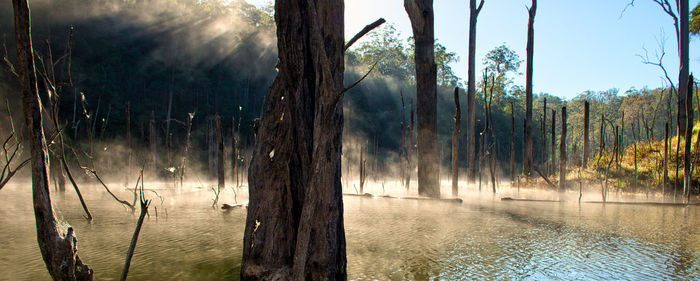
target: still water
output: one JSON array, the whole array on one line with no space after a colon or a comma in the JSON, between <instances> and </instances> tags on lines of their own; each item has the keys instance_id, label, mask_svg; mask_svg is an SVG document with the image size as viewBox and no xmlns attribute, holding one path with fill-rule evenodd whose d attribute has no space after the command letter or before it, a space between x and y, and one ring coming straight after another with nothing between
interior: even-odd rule
<instances>
[{"instance_id":1,"label":"still water","mask_svg":"<svg viewBox=\"0 0 700 281\"><path fill-rule=\"evenodd\" d=\"M582 204L577 203L501 201L503 196L552 199L554 194L506 189L495 195L466 188L463 204L424 201L348 196L344 198L349 280L603 280L700 280L700 207ZM153 203L140 235L129 274L129 280L238 280L246 208L223 211L211 208L213 192L200 184L176 188L165 185L150 186L154 190L146 193ZM118 280L138 215L131 213L107 195L101 187L83 184L84 197L95 219L91 222L86 221L74 192L70 189L63 195L52 192L57 217L76 228L80 258L95 270L96 280ZM49 280L36 241L30 184L14 184L0 191L0 280ZM220 203L246 202L243 187L235 196L232 188L227 188L221 195ZM376 184L366 189L376 194L389 191L391 184ZM132 198L126 189L113 187L122 198ZM632 196L617 196L616 200L633 200ZM398 188L394 188L394 195L406 195ZM449 183L445 183L442 194L448 194ZM583 199L599 199L592 194Z\"/></svg>"}]
</instances>

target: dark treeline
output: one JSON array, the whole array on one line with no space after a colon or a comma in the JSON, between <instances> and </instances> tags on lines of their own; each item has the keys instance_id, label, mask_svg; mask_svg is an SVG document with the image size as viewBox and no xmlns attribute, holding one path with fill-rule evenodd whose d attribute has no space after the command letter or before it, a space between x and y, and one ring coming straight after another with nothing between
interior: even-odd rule
<instances>
[{"instance_id":1,"label":"dark treeline","mask_svg":"<svg viewBox=\"0 0 700 281\"><path fill-rule=\"evenodd\" d=\"M89 130L96 140L124 140L126 123L125 106L130 103L132 137L137 147L146 148L149 144L149 121L154 111L157 141L162 147L168 142L174 155L184 151L188 113L195 113L192 123L192 154L202 163L207 163L207 145L214 142L210 134L216 113L221 116L224 135L229 136L235 126L242 152L251 147L254 137L253 120L260 116L264 98L276 73L277 52L272 7L257 8L242 1L231 2L176 0L131 1L115 0L90 1L33 1L33 37L37 55L47 56L46 39L50 43L54 58L64 55L69 38L69 29L73 28L70 71L72 86L60 88L59 113L61 121L67 124L65 135L82 143L87 141ZM366 80L348 92L345 99L344 164L354 172L359 171L360 149L368 154L370 174L386 173L400 161L402 141L402 123L410 120L411 108L415 109L415 86L412 39L406 40L388 23L346 53L346 85L357 80L377 61L377 67ZM534 164L540 166L551 149L551 112L567 105L569 134L567 149L583 150L583 104L586 99L591 103L591 151L598 153L601 116L623 128L623 147L633 142L632 123L641 131L641 140L663 138L664 123L675 117L675 95L661 89L630 89L623 93L612 89L599 92L586 91L568 101L546 93L535 94L533 112ZM521 163L525 98L524 87L514 84L512 79L520 72L520 58L505 46L498 46L481 62L487 70L476 77L476 132L482 132L485 125L485 99L490 98L494 149L501 176L508 175L511 141L511 112L515 113L515 163ZM463 86L453 72L449 65L460 58L438 43L435 47L438 70L438 156L446 174L449 170L454 109L453 88ZM4 64L0 76L0 94L12 104L19 105L18 84ZM0 3L0 28L7 46L13 46L11 4ZM466 171L466 131L463 127L459 135L459 172ZM57 81L69 80L65 59L55 69ZM165 163L166 149L158 147L160 163ZM459 99L465 113L466 95L461 89ZM544 99L547 103L547 118L543 120ZM468 114L464 113L460 124L466 124ZM14 52L8 52L9 61L14 61ZM561 125L555 122L557 137ZM39 82L41 95L46 93ZM169 129L170 139L164 139ZM168 130L168 112L171 120Z\"/></svg>"}]
</instances>

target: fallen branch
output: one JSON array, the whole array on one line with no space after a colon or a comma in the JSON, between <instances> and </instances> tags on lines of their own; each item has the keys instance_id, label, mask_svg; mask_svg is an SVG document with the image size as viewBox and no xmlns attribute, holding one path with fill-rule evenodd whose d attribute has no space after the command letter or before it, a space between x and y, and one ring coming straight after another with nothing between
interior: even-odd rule
<instances>
[{"instance_id":1,"label":"fallen branch","mask_svg":"<svg viewBox=\"0 0 700 281\"><path fill-rule=\"evenodd\" d=\"M558 187L552 183L537 167L533 165L534 170L536 171L538 175L539 175L547 182L549 186L556 189Z\"/></svg>"}]
</instances>

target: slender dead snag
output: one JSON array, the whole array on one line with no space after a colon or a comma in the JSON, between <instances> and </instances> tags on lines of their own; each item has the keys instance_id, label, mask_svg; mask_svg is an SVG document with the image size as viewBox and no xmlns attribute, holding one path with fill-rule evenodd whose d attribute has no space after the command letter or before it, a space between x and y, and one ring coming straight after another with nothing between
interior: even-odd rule
<instances>
[{"instance_id":1,"label":"slender dead snag","mask_svg":"<svg viewBox=\"0 0 700 281\"><path fill-rule=\"evenodd\" d=\"M566 189L566 166L567 160L566 149L567 127L567 114L566 107L564 106L561 113L561 128L560 151L560 161L559 178L560 176L559 185L559 192L564 192Z\"/></svg>"},{"instance_id":2,"label":"slender dead snag","mask_svg":"<svg viewBox=\"0 0 700 281\"><path fill-rule=\"evenodd\" d=\"M37 87L37 79L35 71L31 36L29 4L26 0L13 0L15 36L16 48L18 63L17 71L21 90L23 109L30 147L31 155L33 207L35 215L38 245L50 275L56 280L92 280L93 272L88 266L84 265L77 254L76 238L72 227L67 227L65 234L59 231L52 207L49 191L48 158L42 123L41 109Z\"/></svg>"},{"instance_id":3,"label":"slender dead snag","mask_svg":"<svg viewBox=\"0 0 700 281\"><path fill-rule=\"evenodd\" d=\"M632 124L632 133L634 141L633 145L634 153L634 185L635 189L638 189L638 172L637 153L637 142L638 140L635 128L634 121Z\"/></svg>"},{"instance_id":4,"label":"slender dead snag","mask_svg":"<svg viewBox=\"0 0 700 281\"><path fill-rule=\"evenodd\" d=\"M545 171L546 169L548 155L547 150L547 142L546 127L547 121L546 123L547 115L547 101L546 96L543 101L543 111L541 123L541 129L542 149L540 155L541 153L541 164L545 167Z\"/></svg>"},{"instance_id":5,"label":"slender dead snag","mask_svg":"<svg viewBox=\"0 0 700 281\"><path fill-rule=\"evenodd\" d=\"M129 186L130 173L132 169L132 145L131 130L130 103L128 100L125 104L126 127L127 155L127 168L125 172L125 176L126 184L124 185Z\"/></svg>"},{"instance_id":6,"label":"slender dead snag","mask_svg":"<svg viewBox=\"0 0 700 281\"><path fill-rule=\"evenodd\" d=\"M686 101L685 106L687 122L686 120L685 140L684 167L684 194L689 203L690 198L690 194L692 189L692 180L691 159L691 155L692 133L694 120L693 115L693 87L693 77L694 76L690 75L689 82L686 90ZM687 7L687 0L686 5ZM687 18L686 21L687 24Z\"/></svg>"},{"instance_id":7,"label":"slender dead snag","mask_svg":"<svg viewBox=\"0 0 700 281\"><path fill-rule=\"evenodd\" d=\"M590 128L590 115L589 117L590 106L589 102L586 100L584 100L584 137L583 160L583 167L587 167L588 165L590 153L590 136L589 132Z\"/></svg>"},{"instance_id":8,"label":"slender dead snag","mask_svg":"<svg viewBox=\"0 0 700 281\"><path fill-rule=\"evenodd\" d=\"M148 211L148 207L150 206L151 200L146 200L144 196L143 187L143 182L142 180L139 192L140 209L140 213L134 233L132 237L131 242L127 254L124 267L121 276L120 281L126 281L127 277L129 271L130 265L134 252L140 231L144 221L144 219Z\"/></svg>"},{"instance_id":9,"label":"slender dead snag","mask_svg":"<svg viewBox=\"0 0 700 281\"><path fill-rule=\"evenodd\" d=\"M149 134L150 154L152 168L152 172L157 176L158 172L157 155L156 150L157 146L156 141L155 115L154 111L151 111L151 116L149 122Z\"/></svg>"},{"instance_id":10,"label":"slender dead snag","mask_svg":"<svg viewBox=\"0 0 700 281\"><path fill-rule=\"evenodd\" d=\"M237 169L238 155L238 140L237 140L235 128L236 128L235 117L232 116L231 121L232 126L231 129L231 160L232 176L233 180L235 183L235 187L238 187Z\"/></svg>"},{"instance_id":11,"label":"slender dead snag","mask_svg":"<svg viewBox=\"0 0 700 281\"><path fill-rule=\"evenodd\" d=\"M459 92L459 88L455 86L454 95L455 109L453 134L452 135L452 196L456 197L458 194L458 149L459 145L458 141L460 130L461 111L459 103L459 98L458 94Z\"/></svg>"},{"instance_id":12,"label":"slender dead snag","mask_svg":"<svg viewBox=\"0 0 700 281\"><path fill-rule=\"evenodd\" d=\"M554 173L556 156L555 153L555 147L556 137L555 133L556 121L556 108L552 109L551 132L551 137L550 152L549 154L551 158L550 170L548 171L549 175L553 175Z\"/></svg>"},{"instance_id":13,"label":"slender dead snag","mask_svg":"<svg viewBox=\"0 0 700 281\"><path fill-rule=\"evenodd\" d=\"M360 177L359 181L360 187L360 194L364 194L364 186L366 178L366 161L363 157L363 153L364 149L360 147L360 161L359 165L360 169Z\"/></svg>"},{"instance_id":14,"label":"slender dead snag","mask_svg":"<svg viewBox=\"0 0 700 281\"><path fill-rule=\"evenodd\" d=\"M168 105L166 117L166 127L165 142L167 158L167 167L172 167L171 150L171 145L170 125L172 108L173 94L173 89L174 74L171 68L169 87L168 88Z\"/></svg>"},{"instance_id":15,"label":"slender dead snag","mask_svg":"<svg viewBox=\"0 0 700 281\"><path fill-rule=\"evenodd\" d=\"M225 188L225 172L224 167L225 169L224 162L224 139L223 132L221 126L221 118L217 113L215 116L215 128L217 140L217 147L218 151L217 156L217 173L218 185L217 187L219 191Z\"/></svg>"},{"instance_id":16,"label":"slender dead snag","mask_svg":"<svg viewBox=\"0 0 700 281\"><path fill-rule=\"evenodd\" d=\"M511 132L510 153L510 179L511 187L514 185L515 181L515 128L514 107L514 103L515 102L511 101Z\"/></svg>"},{"instance_id":17,"label":"slender dead snag","mask_svg":"<svg viewBox=\"0 0 700 281\"><path fill-rule=\"evenodd\" d=\"M80 167L84 170L92 174L100 183L112 198L118 202L126 206L133 212L135 211L135 205L124 200L118 198L107 186L95 170L88 167Z\"/></svg>"}]
</instances>

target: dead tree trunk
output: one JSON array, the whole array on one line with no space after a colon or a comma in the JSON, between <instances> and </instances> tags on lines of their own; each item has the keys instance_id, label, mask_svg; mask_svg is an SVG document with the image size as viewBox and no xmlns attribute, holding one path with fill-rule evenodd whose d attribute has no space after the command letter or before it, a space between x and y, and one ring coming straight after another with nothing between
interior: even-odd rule
<instances>
[{"instance_id":1,"label":"dead tree trunk","mask_svg":"<svg viewBox=\"0 0 700 281\"><path fill-rule=\"evenodd\" d=\"M166 127L165 142L167 158L167 164L169 168L172 164L171 153L171 146L170 125L172 108L173 92L172 88L173 80L173 74L171 71L171 76L169 88L168 101L168 107L166 117Z\"/></svg>"},{"instance_id":2,"label":"dead tree trunk","mask_svg":"<svg viewBox=\"0 0 700 281\"><path fill-rule=\"evenodd\" d=\"M524 146L526 159L523 160L525 176L529 178L531 174L531 170L533 154L532 126L533 102L532 86L534 42L534 22L537 6L537 0L532 0L532 4L528 9L528 19L527 42L526 51L527 55L526 64L526 126L524 139L526 145Z\"/></svg>"},{"instance_id":3,"label":"dead tree trunk","mask_svg":"<svg viewBox=\"0 0 700 281\"><path fill-rule=\"evenodd\" d=\"M684 167L684 194L689 201L692 188L692 180L691 157L691 151L693 123L693 84L692 82L694 77L690 74L689 82L686 82L688 86L686 88L686 114L687 118L686 122L685 139ZM687 0L680 2L685 2L686 7L687 9ZM685 54L687 57L687 49ZM686 21L687 24L687 18Z\"/></svg>"},{"instance_id":4,"label":"dead tree trunk","mask_svg":"<svg viewBox=\"0 0 700 281\"><path fill-rule=\"evenodd\" d=\"M235 182L235 186L237 187L239 186L238 179L238 140L236 136L236 132L235 128L236 128L235 118L233 117L232 116L231 142L231 158L232 178Z\"/></svg>"},{"instance_id":5,"label":"dead tree trunk","mask_svg":"<svg viewBox=\"0 0 700 281\"><path fill-rule=\"evenodd\" d=\"M459 92L459 88L455 87L454 94L454 98L455 106L456 110L454 118L454 127L452 137L452 196L457 197L458 193L458 141L460 129L461 111L459 103L459 98L458 94Z\"/></svg>"},{"instance_id":6,"label":"dead tree trunk","mask_svg":"<svg viewBox=\"0 0 700 281\"><path fill-rule=\"evenodd\" d=\"M129 186L130 178L130 173L132 169L132 145L131 130L130 107L130 103L128 100L125 105L126 125L126 131L127 153L127 157L126 161L127 163L125 173L125 182L126 180L125 186Z\"/></svg>"},{"instance_id":7,"label":"dead tree trunk","mask_svg":"<svg viewBox=\"0 0 700 281\"><path fill-rule=\"evenodd\" d=\"M669 123L667 122L665 123L664 140L664 147L663 178L662 195L665 195L665 191L667 186L668 186L668 162L669 146L668 148L669 140Z\"/></svg>"},{"instance_id":8,"label":"dead tree trunk","mask_svg":"<svg viewBox=\"0 0 700 281\"><path fill-rule=\"evenodd\" d=\"M186 132L185 143L184 154L182 158L180 173L180 183L181 187L183 185L183 181L187 166L187 160L189 156L190 143L191 131L192 121L194 117L195 113L193 111L192 113L188 113L186 127Z\"/></svg>"},{"instance_id":9,"label":"dead tree trunk","mask_svg":"<svg viewBox=\"0 0 700 281\"><path fill-rule=\"evenodd\" d=\"M547 164L547 140L546 129L547 121L546 123L547 109L547 100L548 99L544 98L543 103L543 110L541 126L542 147L541 154L540 162L545 168Z\"/></svg>"},{"instance_id":10,"label":"dead tree trunk","mask_svg":"<svg viewBox=\"0 0 700 281\"><path fill-rule=\"evenodd\" d=\"M217 142L217 169L218 189L220 193L220 190L225 188L225 172L224 167L225 169L224 162L224 139L223 132L221 126L221 118L217 113L215 116L215 126Z\"/></svg>"},{"instance_id":11,"label":"dead tree trunk","mask_svg":"<svg viewBox=\"0 0 700 281\"><path fill-rule=\"evenodd\" d=\"M478 15L483 7L484 0L481 0L478 6L476 4L476 0L470 0L469 41L468 58L467 105L467 179L470 183L474 182L476 174L476 155L475 151L476 147L476 96L475 89L476 85L475 70L475 64L476 60L475 56L476 40L476 27Z\"/></svg>"},{"instance_id":12,"label":"dead tree trunk","mask_svg":"<svg viewBox=\"0 0 700 281\"><path fill-rule=\"evenodd\" d=\"M152 166L152 171L154 174L154 176L157 176L158 172L157 156L157 152L156 147L157 149L156 139L155 116L154 110L153 112L152 110L149 125L149 135L151 164Z\"/></svg>"},{"instance_id":13,"label":"dead tree trunk","mask_svg":"<svg viewBox=\"0 0 700 281\"><path fill-rule=\"evenodd\" d=\"M32 49L29 6L26 0L13 0L15 36L17 59L17 71L20 84L23 108L31 155L33 205L36 223L37 239L41 253L49 273L54 280L92 280L93 272L88 266L83 264L77 254L76 238L72 227L67 227L65 233L59 230L53 213L49 191L49 180L46 145L44 137L41 114L41 109L37 87L37 80L34 67L33 49Z\"/></svg>"},{"instance_id":14,"label":"dead tree trunk","mask_svg":"<svg viewBox=\"0 0 700 281\"><path fill-rule=\"evenodd\" d=\"M590 106L588 101L584 99L584 138L583 161L583 167L587 167L588 161L589 161L590 149L590 144L589 137L590 139L589 131L590 123L589 112Z\"/></svg>"},{"instance_id":15,"label":"dead tree trunk","mask_svg":"<svg viewBox=\"0 0 700 281\"><path fill-rule=\"evenodd\" d=\"M435 197L440 197L440 188L438 180L437 121L437 100L436 96L437 86L437 71L434 56L434 23L433 0L404 0L404 6L412 25L413 34L415 39L415 65L416 71L417 101L418 134L417 138L418 154L418 186L420 195Z\"/></svg>"},{"instance_id":16,"label":"dead tree trunk","mask_svg":"<svg viewBox=\"0 0 700 281\"><path fill-rule=\"evenodd\" d=\"M634 188L638 190L638 172L637 153L637 143L638 139L636 134L634 122L632 124L632 132L634 143L633 142L634 156Z\"/></svg>"},{"instance_id":17,"label":"dead tree trunk","mask_svg":"<svg viewBox=\"0 0 700 281\"><path fill-rule=\"evenodd\" d=\"M560 178L559 183L559 191L563 193L566 189L566 167L567 159L566 150L567 128L567 117L566 106L562 107L561 118L562 122L561 123L561 128L560 151L560 165L559 174Z\"/></svg>"},{"instance_id":18,"label":"dead tree trunk","mask_svg":"<svg viewBox=\"0 0 700 281\"><path fill-rule=\"evenodd\" d=\"M550 153L551 161L549 174L552 175L554 174L556 160L555 151L555 147L556 137L555 133L556 121L556 109L552 109L551 132L551 138Z\"/></svg>"},{"instance_id":19,"label":"dead tree trunk","mask_svg":"<svg viewBox=\"0 0 700 281\"><path fill-rule=\"evenodd\" d=\"M515 181L515 131L514 106L514 102L511 101L511 133L510 154L510 177L511 187L514 185Z\"/></svg>"},{"instance_id":20,"label":"dead tree trunk","mask_svg":"<svg viewBox=\"0 0 700 281\"><path fill-rule=\"evenodd\" d=\"M605 115L601 113L600 137L599 152L598 161L597 165L599 166L600 164L600 160L602 157L605 147Z\"/></svg>"},{"instance_id":21,"label":"dead tree trunk","mask_svg":"<svg viewBox=\"0 0 700 281\"><path fill-rule=\"evenodd\" d=\"M689 77L689 0L676 0L679 15L678 19L680 26L677 27L679 64L678 103L678 112L679 136L686 136L686 127L692 127L692 125L686 125L691 122L690 117L687 113L690 107L692 113L692 100L688 98L692 96L692 87Z\"/></svg>"},{"instance_id":22,"label":"dead tree trunk","mask_svg":"<svg viewBox=\"0 0 700 281\"><path fill-rule=\"evenodd\" d=\"M343 280L347 278L340 164L343 119L342 104L344 64L343 58L344 24L343 0L310 0L305 2L286 0L277 0L275 4L278 45L278 73L270 89L254 147L249 174L250 201L246 220L241 275L241 280Z\"/></svg>"},{"instance_id":23,"label":"dead tree trunk","mask_svg":"<svg viewBox=\"0 0 700 281\"><path fill-rule=\"evenodd\" d=\"M360 160L359 164L360 172L359 170L360 179L359 177L360 190L360 194L364 194L364 187L366 176L366 161L363 154L364 150L363 148L360 148Z\"/></svg>"}]
</instances>

